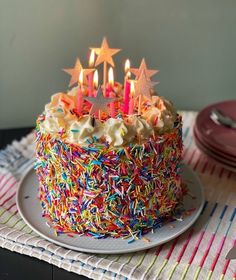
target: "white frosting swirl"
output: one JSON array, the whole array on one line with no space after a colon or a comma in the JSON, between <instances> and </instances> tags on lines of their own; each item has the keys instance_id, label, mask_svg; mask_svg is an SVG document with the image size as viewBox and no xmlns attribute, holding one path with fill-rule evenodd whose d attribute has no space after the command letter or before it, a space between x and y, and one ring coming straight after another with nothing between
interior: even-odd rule
<instances>
[{"instance_id":1,"label":"white frosting swirl","mask_svg":"<svg viewBox=\"0 0 236 280\"><path fill-rule=\"evenodd\" d=\"M99 121L94 119L89 115L85 115L80 118L72 123L70 126L69 131L69 140L74 143L86 143L87 140L92 141L94 136L98 139L102 137L104 133L103 128L103 124Z\"/></svg>"},{"instance_id":2,"label":"white frosting swirl","mask_svg":"<svg viewBox=\"0 0 236 280\"><path fill-rule=\"evenodd\" d=\"M151 136L150 135L163 133L171 130L174 126L174 122L176 118L176 112L172 104L162 97L156 96L152 96L152 101L146 100L141 112L141 116L133 115L124 116L124 118L110 118L103 122L96 119L89 115L84 115L80 117L76 116L73 112L76 104L77 88L73 88L68 94L62 93L54 94L51 98L51 102L45 106L45 120L40 122L40 130L45 133L50 133L55 136L60 132L64 131L64 138L71 142L85 145L92 141L98 141L102 138L109 142L113 146L118 147L136 141L143 141Z\"/></svg>"},{"instance_id":3,"label":"white frosting swirl","mask_svg":"<svg viewBox=\"0 0 236 280\"><path fill-rule=\"evenodd\" d=\"M164 132L172 129L174 125L174 122L176 118L176 112L172 104L168 101L162 97L156 96L152 96L152 100L150 106L143 112L143 116L152 127L156 130L163 133Z\"/></svg>"},{"instance_id":4,"label":"white frosting swirl","mask_svg":"<svg viewBox=\"0 0 236 280\"><path fill-rule=\"evenodd\" d=\"M109 143L115 146L120 146L125 143L124 142L125 136L126 136L128 132L128 128L127 127L122 119L117 119L111 118L107 120L105 124L105 131L104 131L106 136L105 136L106 138Z\"/></svg>"}]
</instances>

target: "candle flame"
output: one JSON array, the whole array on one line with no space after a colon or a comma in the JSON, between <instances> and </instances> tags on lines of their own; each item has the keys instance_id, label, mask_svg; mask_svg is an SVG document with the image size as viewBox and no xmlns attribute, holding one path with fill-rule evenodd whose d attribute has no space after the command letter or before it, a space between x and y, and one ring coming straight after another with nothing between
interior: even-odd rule
<instances>
[{"instance_id":1,"label":"candle flame","mask_svg":"<svg viewBox=\"0 0 236 280\"><path fill-rule=\"evenodd\" d=\"M83 70L81 70L79 76L79 82L82 86L83 82Z\"/></svg>"},{"instance_id":2,"label":"candle flame","mask_svg":"<svg viewBox=\"0 0 236 280\"><path fill-rule=\"evenodd\" d=\"M125 63L125 73L127 73L130 69L130 61L128 58Z\"/></svg>"},{"instance_id":3,"label":"candle flame","mask_svg":"<svg viewBox=\"0 0 236 280\"><path fill-rule=\"evenodd\" d=\"M93 49L92 48L90 55L89 62L89 66L90 68L94 67L95 55L95 53Z\"/></svg>"},{"instance_id":4,"label":"candle flame","mask_svg":"<svg viewBox=\"0 0 236 280\"><path fill-rule=\"evenodd\" d=\"M126 79L129 79L131 76L131 72L129 70L126 74Z\"/></svg>"},{"instance_id":5,"label":"candle flame","mask_svg":"<svg viewBox=\"0 0 236 280\"><path fill-rule=\"evenodd\" d=\"M98 87L98 71L97 69L94 73L93 80L94 87L97 89Z\"/></svg>"},{"instance_id":6,"label":"candle flame","mask_svg":"<svg viewBox=\"0 0 236 280\"><path fill-rule=\"evenodd\" d=\"M108 81L111 86L115 85L114 84L114 74L113 69L114 68L110 67L108 73Z\"/></svg>"},{"instance_id":7,"label":"candle flame","mask_svg":"<svg viewBox=\"0 0 236 280\"><path fill-rule=\"evenodd\" d=\"M134 80L133 82L133 79L130 83L130 89L131 95L133 98L135 91Z\"/></svg>"}]
</instances>

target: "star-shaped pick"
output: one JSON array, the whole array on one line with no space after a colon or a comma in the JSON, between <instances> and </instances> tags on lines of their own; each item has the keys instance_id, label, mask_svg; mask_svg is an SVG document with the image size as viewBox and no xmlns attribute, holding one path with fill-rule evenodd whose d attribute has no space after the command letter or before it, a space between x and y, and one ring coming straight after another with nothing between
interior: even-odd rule
<instances>
[{"instance_id":1,"label":"star-shaped pick","mask_svg":"<svg viewBox=\"0 0 236 280\"><path fill-rule=\"evenodd\" d=\"M105 62L109 63L113 68L114 66L114 62L112 58L112 56L119 52L121 50L119 49L109 48L109 46L106 38L103 39L103 40L100 48L89 48L95 51L94 52L97 54L97 58L96 61L95 66L97 66L102 63Z\"/></svg>"},{"instance_id":2,"label":"star-shaped pick","mask_svg":"<svg viewBox=\"0 0 236 280\"><path fill-rule=\"evenodd\" d=\"M82 65L80 61L81 60L77 58L74 68L64 69L62 70L64 71L70 75L71 77L69 85L69 87L73 86L74 84L78 83L79 75L82 70L83 70L83 79L86 83L87 77L87 75L94 71L96 69L83 69Z\"/></svg>"},{"instance_id":3,"label":"star-shaped pick","mask_svg":"<svg viewBox=\"0 0 236 280\"><path fill-rule=\"evenodd\" d=\"M145 59L143 58L142 60L139 68L132 68L130 69L131 73L133 73L136 77L137 80L140 76L143 70L145 74L147 79L150 80L151 77L159 72L159 70L148 69L146 63Z\"/></svg>"},{"instance_id":4,"label":"star-shaped pick","mask_svg":"<svg viewBox=\"0 0 236 280\"><path fill-rule=\"evenodd\" d=\"M144 71L142 71L140 76L139 76L138 80L136 80L134 85L135 89L135 93L134 97L144 96L150 100L151 100L151 90L155 84L158 84L158 82L152 82L151 80L147 79L146 75Z\"/></svg>"},{"instance_id":5,"label":"star-shaped pick","mask_svg":"<svg viewBox=\"0 0 236 280\"><path fill-rule=\"evenodd\" d=\"M107 105L110 103L115 101L117 99L115 98L108 98L104 97L100 86L97 91L96 97L87 97L83 98L85 99L90 103L92 104L91 111L90 109L90 114L94 114L104 111L102 112L107 112L108 108Z\"/></svg>"}]
</instances>

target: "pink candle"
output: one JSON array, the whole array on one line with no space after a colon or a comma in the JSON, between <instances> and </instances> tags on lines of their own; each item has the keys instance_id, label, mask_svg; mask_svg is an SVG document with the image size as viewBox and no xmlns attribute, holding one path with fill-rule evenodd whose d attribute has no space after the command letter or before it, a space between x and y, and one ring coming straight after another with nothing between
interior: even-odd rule
<instances>
[{"instance_id":1,"label":"pink candle","mask_svg":"<svg viewBox=\"0 0 236 280\"><path fill-rule=\"evenodd\" d=\"M128 80L126 79L125 78L124 93L124 113L127 114L128 114L129 108L129 102L130 88L130 84Z\"/></svg>"},{"instance_id":2,"label":"pink candle","mask_svg":"<svg viewBox=\"0 0 236 280\"><path fill-rule=\"evenodd\" d=\"M134 91L135 93L134 86L134 81L131 81L130 86L130 94L129 109L129 115L135 114L134 113L134 97L133 99L134 95Z\"/></svg>"},{"instance_id":3,"label":"pink candle","mask_svg":"<svg viewBox=\"0 0 236 280\"><path fill-rule=\"evenodd\" d=\"M93 72L91 72L90 74L89 72L88 79L88 93L89 97L93 97L94 96L93 91ZM91 50L89 61L89 67L92 68L94 67L95 55L95 54L94 50Z\"/></svg>"},{"instance_id":4,"label":"pink candle","mask_svg":"<svg viewBox=\"0 0 236 280\"><path fill-rule=\"evenodd\" d=\"M78 89L77 98L77 113L80 114L81 114L82 110L83 98L83 70L81 70L79 77Z\"/></svg>"},{"instance_id":5,"label":"pink candle","mask_svg":"<svg viewBox=\"0 0 236 280\"><path fill-rule=\"evenodd\" d=\"M108 73L109 84L108 82L107 96L111 98L114 98L115 94L113 92L114 80L114 76L113 69L111 66ZM113 118L115 118L115 104L116 103L112 102L110 104L110 116Z\"/></svg>"},{"instance_id":6,"label":"pink candle","mask_svg":"<svg viewBox=\"0 0 236 280\"><path fill-rule=\"evenodd\" d=\"M82 109L83 97L82 92L80 84L78 87L77 100L77 113L80 114L81 114Z\"/></svg>"},{"instance_id":7,"label":"pink candle","mask_svg":"<svg viewBox=\"0 0 236 280\"><path fill-rule=\"evenodd\" d=\"M128 114L129 110L129 104L130 88L130 84L128 80L130 78L131 74L129 71L130 69L130 62L128 58L125 63L125 67L124 68L126 75L125 74L124 87L124 96L123 101L124 99L124 105L123 112L126 114Z\"/></svg>"},{"instance_id":8,"label":"pink candle","mask_svg":"<svg viewBox=\"0 0 236 280\"><path fill-rule=\"evenodd\" d=\"M88 95L89 97L93 97L94 96L93 93L93 72L91 73L89 73L88 78L88 84L89 82L88 89Z\"/></svg>"}]
</instances>

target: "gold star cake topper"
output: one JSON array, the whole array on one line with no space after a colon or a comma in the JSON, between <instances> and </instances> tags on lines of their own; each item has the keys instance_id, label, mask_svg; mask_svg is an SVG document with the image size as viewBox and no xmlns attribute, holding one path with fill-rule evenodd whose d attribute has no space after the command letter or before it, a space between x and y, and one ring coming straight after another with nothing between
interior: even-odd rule
<instances>
[{"instance_id":1,"label":"gold star cake topper","mask_svg":"<svg viewBox=\"0 0 236 280\"><path fill-rule=\"evenodd\" d=\"M143 58L142 60L139 68L132 68L130 69L131 73L133 73L136 77L136 79L138 79L142 73L143 71L145 74L147 79L150 80L151 77L159 72L159 70L148 69L146 63L145 59Z\"/></svg>"},{"instance_id":2,"label":"gold star cake topper","mask_svg":"<svg viewBox=\"0 0 236 280\"><path fill-rule=\"evenodd\" d=\"M117 99L115 98L108 98L104 97L100 86L97 91L97 93L95 97L85 97L85 100L92 104L91 111L90 109L90 114L93 115L100 112L107 112L108 108L107 105L110 103L115 101Z\"/></svg>"},{"instance_id":3,"label":"gold star cake topper","mask_svg":"<svg viewBox=\"0 0 236 280\"><path fill-rule=\"evenodd\" d=\"M97 56L97 58L95 63L95 67L104 62L105 62L109 63L113 68L114 66L114 62L112 58L112 56L119 52L120 50L121 49L109 48L109 46L106 38L103 39L103 40L100 48L90 48L92 51L93 49Z\"/></svg>"},{"instance_id":4,"label":"gold star cake topper","mask_svg":"<svg viewBox=\"0 0 236 280\"><path fill-rule=\"evenodd\" d=\"M77 58L74 68L70 68L64 69L62 70L64 71L70 75L71 77L70 81L69 86L70 87L78 83L79 75L82 70L83 72L83 78L84 82L85 80L89 74L95 70L95 69L92 68L88 69L83 69L82 65L79 58Z\"/></svg>"}]
</instances>

